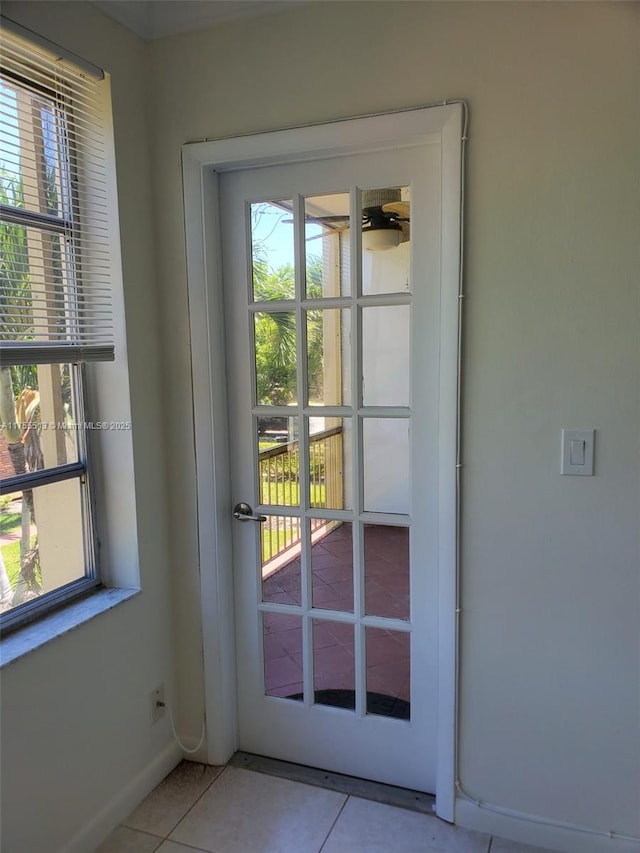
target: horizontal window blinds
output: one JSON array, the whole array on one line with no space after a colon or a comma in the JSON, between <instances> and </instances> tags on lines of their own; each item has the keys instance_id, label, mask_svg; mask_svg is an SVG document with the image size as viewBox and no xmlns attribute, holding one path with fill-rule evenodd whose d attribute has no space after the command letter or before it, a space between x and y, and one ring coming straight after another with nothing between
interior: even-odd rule
<instances>
[{"instance_id":1,"label":"horizontal window blinds","mask_svg":"<svg viewBox=\"0 0 640 853\"><path fill-rule=\"evenodd\" d=\"M111 271L104 131L105 81L57 54L31 42L1 26L0 31L0 361L5 364L29 364L114 359L110 275Z\"/></svg>"}]
</instances>

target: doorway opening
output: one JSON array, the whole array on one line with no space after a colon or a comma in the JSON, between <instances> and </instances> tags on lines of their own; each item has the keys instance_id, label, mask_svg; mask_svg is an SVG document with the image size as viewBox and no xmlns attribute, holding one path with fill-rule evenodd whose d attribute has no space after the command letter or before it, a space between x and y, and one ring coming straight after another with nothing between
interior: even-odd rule
<instances>
[{"instance_id":1,"label":"doorway opening","mask_svg":"<svg viewBox=\"0 0 640 853\"><path fill-rule=\"evenodd\" d=\"M455 478L462 109L458 104L184 147L184 175L196 428L201 555L213 568L202 576L209 756L212 761L227 760L238 746L251 750L260 728L267 730L268 754L288 758L291 741L295 746L295 760L436 792L438 815L453 820L455 731L455 551L456 547ZM263 299L255 269L251 227L252 205L266 205L293 219L294 291ZM370 193L382 187L400 196L383 204L409 204L430 251L410 250L419 240L404 237L400 215L387 235L366 234L360 221ZM276 382L258 359L277 326L282 341L295 334L296 400L291 400L283 357ZM368 264L375 249L380 240L387 260L407 254L410 270L394 291L387 271L382 292L374 290L379 262ZM257 526L234 522L229 507L249 497L256 507ZM306 252L307 241L325 244L312 260ZM396 759L399 746L415 759L409 763ZM365 169L354 181L352 157ZM293 680L292 664L300 664L301 680ZM221 688L236 681L237 697ZM229 309L230 294L239 294L237 303ZM257 192L256 176L267 183ZM366 732L359 746L355 732Z\"/></svg>"}]
</instances>

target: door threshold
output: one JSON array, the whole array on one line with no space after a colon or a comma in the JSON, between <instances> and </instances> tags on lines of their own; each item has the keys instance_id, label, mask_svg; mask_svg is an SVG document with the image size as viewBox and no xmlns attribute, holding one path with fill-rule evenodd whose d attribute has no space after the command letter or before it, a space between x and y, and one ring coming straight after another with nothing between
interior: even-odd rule
<instances>
[{"instance_id":1,"label":"door threshold","mask_svg":"<svg viewBox=\"0 0 640 853\"><path fill-rule=\"evenodd\" d=\"M435 797L430 794L332 772L249 753L238 750L227 763L231 766L278 777L397 807L435 817Z\"/></svg>"}]
</instances>

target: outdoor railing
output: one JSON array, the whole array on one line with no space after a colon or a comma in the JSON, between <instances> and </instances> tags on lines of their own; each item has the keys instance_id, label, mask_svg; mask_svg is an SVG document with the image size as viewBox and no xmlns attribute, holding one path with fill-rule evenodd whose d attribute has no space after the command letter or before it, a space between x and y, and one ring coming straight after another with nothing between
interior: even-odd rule
<instances>
[{"instance_id":1,"label":"outdoor railing","mask_svg":"<svg viewBox=\"0 0 640 853\"><path fill-rule=\"evenodd\" d=\"M314 508L342 508L343 482L343 463L342 426L311 435L309 445L309 471L310 505ZM260 504L272 506L300 506L299 444L297 440L259 452L259 476ZM262 555L263 565L297 545L302 539L300 518L277 515L269 515L266 522L261 525L262 537ZM322 519L311 519L311 533L328 524Z\"/></svg>"}]
</instances>

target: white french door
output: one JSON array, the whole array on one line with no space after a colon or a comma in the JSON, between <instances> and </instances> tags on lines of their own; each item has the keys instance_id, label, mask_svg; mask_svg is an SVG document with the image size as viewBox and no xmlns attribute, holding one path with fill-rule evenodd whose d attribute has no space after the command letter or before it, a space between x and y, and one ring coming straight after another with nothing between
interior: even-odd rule
<instances>
[{"instance_id":1,"label":"white french door","mask_svg":"<svg viewBox=\"0 0 640 853\"><path fill-rule=\"evenodd\" d=\"M441 223L442 151L437 143L236 171L220 174L219 188L229 421L231 500L237 516L232 525L239 749L433 793L436 787L438 684L439 432L441 329Z\"/></svg>"}]
</instances>

